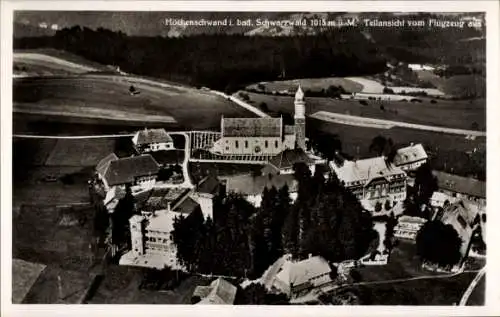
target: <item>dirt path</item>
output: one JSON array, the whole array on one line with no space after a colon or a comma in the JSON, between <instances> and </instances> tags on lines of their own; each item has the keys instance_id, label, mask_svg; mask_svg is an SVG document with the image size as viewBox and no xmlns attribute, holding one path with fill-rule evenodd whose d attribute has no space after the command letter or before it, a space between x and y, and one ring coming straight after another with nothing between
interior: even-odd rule
<instances>
[{"instance_id":1,"label":"dirt path","mask_svg":"<svg viewBox=\"0 0 500 317\"><path fill-rule=\"evenodd\" d=\"M372 127L376 128L389 129L393 127L398 127L444 133L462 135L467 136L486 137L486 132L451 128L417 124L395 121L371 118L334 113L325 111L319 111L309 116L309 117L324 121L349 125L358 126Z\"/></svg>"},{"instance_id":2,"label":"dirt path","mask_svg":"<svg viewBox=\"0 0 500 317\"><path fill-rule=\"evenodd\" d=\"M485 275L486 271L486 266L484 266L478 273L465 292L462 297L460 301L459 306L464 306L466 305L469 298L475 288L483 276Z\"/></svg>"}]
</instances>

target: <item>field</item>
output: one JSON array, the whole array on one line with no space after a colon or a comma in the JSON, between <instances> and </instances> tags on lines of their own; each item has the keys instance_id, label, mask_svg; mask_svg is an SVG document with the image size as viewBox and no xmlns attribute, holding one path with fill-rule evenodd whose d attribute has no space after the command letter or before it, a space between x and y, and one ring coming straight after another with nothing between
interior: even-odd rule
<instances>
[{"instance_id":1,"label":"field","mask_svg":"<svg viewBox=\"0 0 500 317\"><path fill-rule=\"evenodd\" d=\"M300 83L303 90L320 91L323 89L327 90L329 86L342 86L344 90L349 93L357 92L361 92L363 88L363 85L351 80L338 77L331 77L329 78L307 78L301 79L280 81L266 82L261 83L265 88L267 92L288 90L287 91L295 92L295 91ZM257 89L257 84L252 84L246 88L253 89Z\"/></svg>"},{"instance_id":2,"label":"field","mask_svg":"<svg viewBox=\"0 0 500 317\"><path fill-rule=\"evenodd\" d=\"M34 58L40 60L44 57L36 57L39 56L45 56L46 60L51 60L56 61L56 59L60 61L59 64L63 64L64 62L68 62L80 65L86 67L98 70L105 70L109 69L105 66L96 62L86 59L82 57L65 51L49 48L43 48L39 49L31 49L15 50L13 55L15 61L17 57L17 59L21 61L24 54L26 60L26 56L36 56L28 61L30 64ZM53 68L56 65L50 64Z\"/></svg>"},{"instance_id":3,"label":"field","mask_svg":"<svg viewBox=\"0 0 500 317\"><path fill-rule=\"evenodd\" d=\"M29 291L40 275L46 267L45 265L37 263L32 263L17 259L12 259L12 304L20 304L23 300Z\"/></svg>"},{"instance_id":4,"label":"field","mask_svg":"<svg viewBox=\"0 0 500 317\"><path fill-rule=\"evenodd\" d=\"M472 306L483 305L485 304L486 288L486 283L487 275L483 276L474 289L469 298L466 304L467 305Z\"/></svg>"},{"instance_id":5,"label":"field","mask_svg":"<svg viewBox=\"0 0 500 317\"><path fill-rule=\"evenodd\" d=\"M142 125L152 122L167 124L178 128L201 129L215 129L219 127L221 115L232 117L255 117L252 113L225 99L205 91L188 88L170 86L159 86L146 82L119 76L89 75L82 75L77 77L59 78L19 78L14 81L14 111L19 112L53 116L70 116L74 122L82 118L82 123L103 122L98 120L109 119L118 120L122 122L132 121ZM141 94L131 95L128 90L132 84Z\"/></svg>"},{"instance_id":6,"label":"field","mask_svg":"<svg viewBox=\"0 0 500 317\"><path fill-rule=\"evenodd\" d=\"M459 302L461 297L474 277L476 273L472 272L463 273L455 276L445 277L436 277L445 273L440 273L430 272L422 269L416 251L416 247L413 243L401 241L393 250L391 254L389 263L384 266L370 266L362 267L356 270L360 275L360 282L374 282L374 284L358 285L348 288L358 294L362 304L369 305L451 305ZM423 277L430 277L423 279L405 280L412 278L421 278ZM385 283L384 281L404 279L402 280ZM377 282L383 282L378 285Z\"/></svg>"},{"instance_id":7,"label":"field","mask_svg":"<svg viewBox=\"0 0 500 317\"><path fill-rule=\"evenodd\" d=\"M106 275L93 297L89 300L89 304L191 304L191 296L196 286L201 285L208 285L209 281L207 278L193 276L186 279L175 289L171 291L160 292L143 290L138 289L142 279L141 268L118 266L109 266L107 270Z\"/></svg>"},{"instance_id":8,"label":"field","mask_svg":"<svg viewBox=\"0 0 500 317\"><path fill-rule=\"evenodd\" d=\"M339 100L328 98L310 97L306 99L307 107L307 112L310 114L320 111L326 111L363 117L398 121L417 124L439 126L453 128L477 130L486 131L486 104L484 99L480 99L471 101L460 101L438 100L437 103L430 103L431 99L425 98L421 98L423 102L419 103L396 101L366 101L368 105L362 105L359 101L347 100ZM265 101L270 111L281 111L293 114L294 105L292 97L265 95L267 94L247 93L254 105L258 105ZM472 129L472 123L477 123L476 129Z\"/></svg>"}]
</instances>

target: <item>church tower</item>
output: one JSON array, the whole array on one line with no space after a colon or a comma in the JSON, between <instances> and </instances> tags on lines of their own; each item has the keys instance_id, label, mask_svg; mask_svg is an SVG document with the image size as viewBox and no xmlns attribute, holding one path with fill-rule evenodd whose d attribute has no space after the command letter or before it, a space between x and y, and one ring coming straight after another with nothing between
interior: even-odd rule
<instances>
[{"instance_id":1,"label":"church tower","mask_svg":"<svg viewBox=\"0 0 500 317\"><path fill-rule=\"evenodd\" d=\"M130 225L131 238L132 246L132 251L136 256L145 254L144 245L143 234L144 216L134 215L129 219Z\"/></svg>"},{"instance_id":2,"label":"church tower","mask_svg":"<svg viewBox=\"0 0 500 317\"><path fill-rule=\"evenodd\" d=\"M300 85L299 86L295 94L295 98L294 103L295 107L294 124L295 128L296 142L297 146L305 151L306 150L305 137L305 126L306 122L305 113L305 108L304 93Z\"/></svg>"}]
</instances>

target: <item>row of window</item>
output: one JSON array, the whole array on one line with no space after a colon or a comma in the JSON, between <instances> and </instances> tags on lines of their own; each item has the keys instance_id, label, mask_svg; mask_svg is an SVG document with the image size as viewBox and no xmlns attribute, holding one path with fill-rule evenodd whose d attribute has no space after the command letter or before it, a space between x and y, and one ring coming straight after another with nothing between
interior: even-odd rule
<instances>
[{"instance_id":1,"label":"row of window","mask_svg":"<svg viewBox=\"0 0 500 317\"><path fill-rule=\"evenodd\" d=\"M248 140L245 140L244 143L244 147L247 148L249 147L249 143ZM268 140L265 140L264 143L265 148L267 148L269 147L269 143ZM278 140L275 140L274 142L275 148L277 148L279 147L279 143ZM239 140L235 140L235 148L239 148Z\"/></svg>"}]
</instances>

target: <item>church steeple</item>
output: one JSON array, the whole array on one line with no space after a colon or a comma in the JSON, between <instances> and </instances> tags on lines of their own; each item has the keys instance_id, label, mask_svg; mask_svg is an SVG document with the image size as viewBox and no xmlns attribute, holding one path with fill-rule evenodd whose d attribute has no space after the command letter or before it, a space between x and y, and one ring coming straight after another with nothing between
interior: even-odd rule
<instances>
[{"instance_id":1,"label":"church steeple","mask_svg":"<svg viewBox=\"0 0 500 317\"><path fill-rule=\"evenodd\" d=\"M295 106L294 122L295 128L296 143L299 148L306 150L305 139L305 108L304 93L299 83L298 89L295 94L294 106Z\"/></svg>"}]
</instances>

